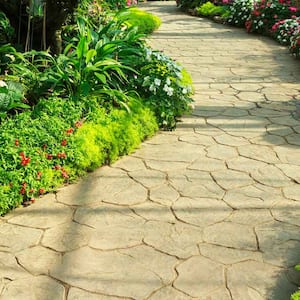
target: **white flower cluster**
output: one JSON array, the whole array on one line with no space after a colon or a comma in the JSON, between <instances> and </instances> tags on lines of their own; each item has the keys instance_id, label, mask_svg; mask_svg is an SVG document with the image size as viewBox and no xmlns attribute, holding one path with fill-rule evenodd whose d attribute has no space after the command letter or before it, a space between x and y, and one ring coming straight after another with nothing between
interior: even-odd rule
<instances>
[{"instance_id":1,"label":"white flower cluster","mask_svg":"<svg viewBox=\"0 0 300 300\"><path fill-rule=\"evenodd\" d=\"M150 75L144 77L142 86L148 87L149 91L156 95L158 91L163 91L170 97L174 95L175 89L179 91L183 95L185 95L192 92L192 86L182 86L181 81L183 77L182 74L182 67L170 58L161 52L153 51L149 48L145 48L145 54L147 62L156 62L154 61L162 62L162 65L166 67L167 71L168 77L164 78L158 78Z\"/></svg>"},{"instance_id":2,"label":"white flower cluster","mask_svg":"<svg viewBox=\"0 0 300 300\"><path fill-rule=\"evenodd\" d=\"M230 14L227 20L228 23L233 24L240 26L244 26L245 21L249 18L253 7L253 0L235 0L231 6L229 8Z\"/></svg>"},{"instance_id":3,"label":"white flower cluster","mask_svg":"<svg viewBox=\"0 0 300 300\"><path fill-rule=\"evenodd\" d=\"M277 33L276 34L275 38L282 44L286 45L290 44L292 39L293 39L294 35L297 35L300 30L300 17L297 18L281 20L272 27L272 30Z\"/></svg>"}]
</instances>

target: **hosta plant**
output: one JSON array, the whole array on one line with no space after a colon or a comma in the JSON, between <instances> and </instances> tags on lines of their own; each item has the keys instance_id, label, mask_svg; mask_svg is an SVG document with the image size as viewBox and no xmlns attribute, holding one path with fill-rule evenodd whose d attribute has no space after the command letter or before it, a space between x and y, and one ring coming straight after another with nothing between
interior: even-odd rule
<instances>
[{"instance_id":1,"label":"hosta plant","mask_svg":"<svg viewBox=\"0 0 300 300\"><path fill-rule=\"evenodd\" d=\"M17 82L11 81L6 81L0 80L0 121L5 117L9 111L14 110L28 108L30 107L28 105L24 103L24 97L23 88L21 84Z\"/></svg>"}]
</instances>

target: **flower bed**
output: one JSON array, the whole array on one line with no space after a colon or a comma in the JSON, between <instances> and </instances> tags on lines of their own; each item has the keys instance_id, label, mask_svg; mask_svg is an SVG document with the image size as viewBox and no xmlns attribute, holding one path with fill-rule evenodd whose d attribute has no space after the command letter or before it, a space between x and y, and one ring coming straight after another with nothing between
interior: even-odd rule
<instances>
[{"instance_id":1,"label":"flower bed","mask_svg":"<svg viewBox=\"0 0 300 300\"><path fill-rule=\"evenodd\" d=\"M300 31L299 16L300 18L299 2L290 0L260 0L256 1L252 0L215 1L211 2L207 1L196 1L191 2L184 0L178 0L177 5L182 8L189 11L191 8L193 11L192 15L199 15L209 17L215 20L216 12L221 18L221 22L235 26L244 27L248 33L258 33L270 36L277 40L281 44L287 45L291 53L296 57L300 57ZM217 18L218 22L220 22L220 18Z\"/></svg>"},{"instance_id":2,"label":"flower bed","mask_svg":"<svg viewBox=\"0 0 300 300\"><path fill-rule=\"evenodd\" d=\"M159 19L136 9L124 9L120 11L104 13L98 2L84 1L74 17L75 22L67 23L63 29L63 53L56 55L43 51L19 52L9 44L0 45L0 161L0 216L21 204L28 205L35 201L36 197L53 190L63 184L74 182L77 178L102 165L111 163L121 156L129 153L138 147L142 140L154 134L159 127L169 130L175 128L178 117L189 109L192 90L190 77L184 69L173 60L162 53L149 48L144 39L145 33L155 29L159 24ZM108 2L107 7L113 6L113 2ZM85 10L89 10L89 18L85 14Z\"/></svg>"}]
</instances>

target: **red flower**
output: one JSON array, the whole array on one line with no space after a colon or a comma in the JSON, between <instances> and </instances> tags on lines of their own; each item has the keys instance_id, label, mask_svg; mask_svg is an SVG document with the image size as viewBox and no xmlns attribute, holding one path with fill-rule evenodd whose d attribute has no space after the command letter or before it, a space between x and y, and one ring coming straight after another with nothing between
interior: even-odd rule
<instances>
[{"instance_id":1,"label":"red flower","mask_svg":"<svg viewBox=\"0 0 300 300\"><path fill-rule=\"evenodd\" d=\"M69 135L73 133L74 129L72 128L68 128L70 129L66 130L66 133Z\"/></svg>"},{"instance_id":2,"label":"red flower","mask_svg":"<svg viewBox=\"0 0 300 300\"><path fill-rule=\"evenodd\" d=\"M69 178L67 171L63 168L61 168L61 171L62 177L67 178Z\"/></svg>"},{"instance_id":3,"label":"red flower","mask_svg":"<svg viewBox=\"0 0 300 300\"><path fill-rule=\"evenodd\" d=\"M75 126L77 128L81 127L83 123L81 122L83 121L76 121Z\"/></svg>"},{"instance_id":4,"label":"red flower","mask_svg":"<svg viewBox=\"0 0 300 300\"><path fill-rule=\"evenodd\" d=\"M57 158L61 158L66 159L67 155L66 156L65 152L61 152L63 153L58 153L57 156Z\"/></svg>"},{"instance_id":5,"label":"red flower","mask_svg":"<svg viewBox=\"0 0 300 300\"><path fill-rule=\"evenodd\" d=\"M26 193L26 189L27 183L25 182L23 182L22 187L20 190L20 194L24 195Z\"/></svg>"},{"instance_id":6,"label":"red flower","mask_svg":"<svg viewBox=\"0 0 300 300\"><path fill-rule=\"evenodd\" d=\"M17 138L15 141L15 146L19 146L19 140Z\"/></svg>"},{"instance_id":7,"label":"red flower","mask_svg":"<svg viewBox=\"0 0 300 300\"><path fill-rule=\"evenodd\" d=\"M58 170L62 169L61 168L61 166L59 165L55 165L53 168L53 169Z\"/></svg>"},{"instance_id":8,"label":"red flower","mask_svg":"<svg viewBox=\"0 0 300 300\"><path fill-rule=\"evenodd\" d=\"M41 188L39 190L39 194L41 195L45 193L45 189Z\"/></svg>"},{"instance_id":9,"label":"red flower","mask_svg":"<svg viewBox=\"0 0 300 300\"><path fill-rule=\"evenodd\" d=\"M258 10L254 10L253 13L253 15L258 16L260 15L260 12Z\"/></svg>"},{"instance_id":10,"label":"red flower","mask_svg":"<svg viewBox=\"0 0 300 300\"><path fill-rule=\"evenodd\" d=\"M252 21L251 20L247 20L245 23L245 25L247 32L250 32L252 24Z\"/></svg>"},{"instance_id":11,"label":"red flower","mask_svg":"<svg viewBox=\"0 0 300 300\"><path fill-rule=\"evenodd\" d=\"M40 180L42 175L42 172L40 171L38 171L37 175L37 179Z\"/></svg>"},{"instance_id":12,"label":"red flower","mask_svg":"<svg viewBox=\"0 0 300 300\"><path fill-rule=\"evenodd\" d=\"M34 200L36 199L32 198L29 200L33 203L36 201Z\"/></svg>"},{"instance_id":13,"label":"red flower","mask_svg":"<svg viewBox=\"0 0 300 300\"><path fill-rule=\"evenodd\" d=\"M298 10L298 8L296 7L290 6L292 7L287 8L292 12L297 12Z\"/></svg>"},{"instance_id":14,"label":"red flower","mask_svg":"<svg viewBox=\"0 0 300 300\"><path fill-rule=\"evenodd\" d=\"M53 155L51 154L46 154L46 158L49 160L52 160L53 159Z\"/></svg>"},{"instance_id":15,"label":"red flower","mask_svg":"<svg viewBox=\"0 0 300 300\"><path fill-rule=\"evenodd\" d=\"M61 144L62 146L66 146L67 144L67 140L65 139L63 140L62 140Z\"/></svg>"},{"instance_id":16,"label":"red flower","mask_svg":"<svg viewBox=\"0 0 300 300\"><path fill-rule=\"evenodd\" d=\"M26 166L30 161L30 157L26 157L24 153L25 152L20 152L21 160L21 164L22 166Z\"/></svg>"}]
</instances>

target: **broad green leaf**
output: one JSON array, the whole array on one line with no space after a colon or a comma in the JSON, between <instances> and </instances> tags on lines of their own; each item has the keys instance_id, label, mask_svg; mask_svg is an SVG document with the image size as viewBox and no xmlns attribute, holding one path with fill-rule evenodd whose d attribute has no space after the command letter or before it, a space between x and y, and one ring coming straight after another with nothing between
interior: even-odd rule
<instances>
[{"instance_id":1,"label":"broad green leaf","mask_svg":"<svg viewBox=\"0 0 300 300\"><path fill-rule=\"evenodd\" d=\"M86 60L85 61L87 65L91 60L91 59L97 55L97 51L95 49L91 49L87 52L86 56Z\"/></svg>"},{"instance_id":2,"label":"broad green leaf","mask_svg":"<svg viewBox=\"0 0 300 300\"><path fill-rule=\"evenodd\" d=\"M106 76L102 74L96 72L95 75L103 84L106 84L107 80L106 82Z\"/></svg>"},{"instance_id":3,"label":"broad green leaf","mask_svg":"<svg viewBox=\"0 0 300 300\"><path fill-rule=\"evenodd\" d=\"M79 60L81 60L87 52L88 50L88 44L86 38L86 37L82 36L84 37L81 37L79 42L76 48L77 56Z\"/></svg>"}]
</instances>

